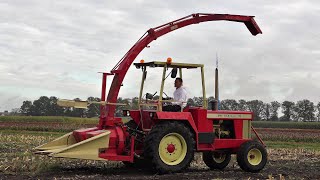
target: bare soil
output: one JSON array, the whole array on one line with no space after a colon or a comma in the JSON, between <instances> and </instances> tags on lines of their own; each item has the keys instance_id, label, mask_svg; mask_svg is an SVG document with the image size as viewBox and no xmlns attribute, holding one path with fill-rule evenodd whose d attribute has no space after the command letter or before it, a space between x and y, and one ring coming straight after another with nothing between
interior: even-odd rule
<instances>
[{"instance_id":1,"label":"bare soil","mask_svg":"<svg viewBox=\"0 0 320 180\"><path fill-rule=\"evenodd\" d=\"M120 163L114 163L112 167L97 165L84 165L71 164L67 166L62 165L54 169L33 176L29 175L18 175L20 174L10 175L0 174L0 179L114 179L191 179L266 179L273 178L278 179L282 178L289 179L320 179L320 152L312 152L303 150L271 149L269 152L269 160L265 168L260 173L248 173L241 170L233 158L228 167L222 171L218 170L209 170L203 163L201 159L201 154L197 154L194 160L189 168L183 172L174 174L168 174L160 175L155 173L152 169L144 167L145 168L130 168L126 167Z\"/></svg>"}]
</instances>

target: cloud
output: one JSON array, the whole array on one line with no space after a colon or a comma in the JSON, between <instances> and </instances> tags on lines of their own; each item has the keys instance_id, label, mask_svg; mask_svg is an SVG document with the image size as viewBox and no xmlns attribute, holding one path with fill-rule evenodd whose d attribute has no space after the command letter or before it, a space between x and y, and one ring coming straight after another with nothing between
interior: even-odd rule
<instances>
[{"instance_id":1,"label":"cloud","mask_svg":"<svg viewBox=\"0 0 320 180\"><path fill-rule=\"evenodd\" d=\"M99 96L100 92L101 75L95 72L109 71L142 34L148 29L192 13L200 12L254 15L264 34L253 37L243 24L224 22L210 22L183 28L158 39L140 54L136 59L155 60L164 60L170 56L175 61L206 64L207 94L213 96L213 70L217 51L220 61L220 92L221 98L276 100L282 101L286 99L295 101L304 98L308 98L313 101L320 101L319 88L320 75L318 71L320 63L319 38L319 16L320 4L317 0L303 1L258 1L249 0L245 2L234 1L183 1L103 1L99 0L87 1L58 1L36 0L25 1L13 0L2 0L0 4L0 111L20 106L25 99L35 99L42 95L53 96L64 98ZM139 70L131 68L126 77L119 96L127 97L138 96L140 77ZM199 75L185 71L184 77L191 96L201 95L201 86L193 86L194 82L199 83ZM150 72L147 77L152 79L147 85L146 91L156 91L160 81L161 72ZM166 85L168 93L172 93L172 81L168 81ZM112 79L108 79L109 86Z\"/></svg>"}]
</instances>

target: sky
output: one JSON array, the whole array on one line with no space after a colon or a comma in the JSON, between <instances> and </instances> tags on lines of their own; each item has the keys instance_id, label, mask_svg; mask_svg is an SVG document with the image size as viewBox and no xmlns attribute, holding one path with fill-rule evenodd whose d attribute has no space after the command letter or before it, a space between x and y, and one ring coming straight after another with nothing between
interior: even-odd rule
<instances>
[{"instance_id":1,"label":"sky","mask_svg":"<svg viewBox=\"0 0 320 180\"><path fill-rule=\"evenodd\" d=\"M84 99L90 96L100 97L101 85L101 75L97 72L109 72L121 58L146 30L193 13L221 13L247 15L254 16L263 33L253 37L243 24L223 21L202 23L177 30L159 38L150 44L150 48L143 50L137 58L135 63L142 59L146 61L164 61L170 56L174 62L200 63L205 65L207 96L214 95L214 70L217 53L219 59L220 99L243 99L247 100L258 99L268 102L276 100L280 102L286 100L297 101L305 98L315 102L320 101L320 1L314 0L286 0L278 1L274 0L262 1L253 0L241 1L234 0L224 1L210 0L198 1L194 0L188 1L134 0L128 1L92 0L88 1L82 0L73 1L69 0L0 0L0 111L9 110L13 108L19 108L24 100L34 100L42 96L55 96L60 98L71 99L78 97ZM119 96L124 97L131 97L138 96L141 76L141 71L136 69L132 66L129 70L121 88ZM190 97L201 95L200 71L184 71L184 85L187 89ZM148 72L145 92L152 92L159 91L161 69ZM173 91L173 79L167 79L165 87L165 92L170 95ZM107 79L108 88L111 83L111 79Z\"/></svg>"}]
</instances>

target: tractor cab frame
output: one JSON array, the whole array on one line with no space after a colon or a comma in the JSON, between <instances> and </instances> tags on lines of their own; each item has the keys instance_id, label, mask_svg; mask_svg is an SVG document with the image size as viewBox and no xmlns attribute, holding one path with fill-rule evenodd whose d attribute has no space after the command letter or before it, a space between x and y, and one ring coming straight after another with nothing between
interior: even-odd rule
<instances>
[{"instance_id":1,"label":"tractor cab frame","mask_svg":"<svg viewBox=\"0 0 320 180\"><path fill-rule=\"evenodd\" d=\"M171 100L164 91L164 85L166 80L169 75L171 75L171 78L175 78L177 75L178 70L179 72L179 77L182 78L183 74L183 69L196 69L200 67L201 71L202 93L203 103L202 107L206 109L207 107L207 103L205 85L204 69L204 65L202 64L179 63L173 63L171 58L167 58L167 62L154 61L145 63L142 59L140 63L134 63L135 67L142 70L142 76L140 90L138 104L139 102L139 109L143 109L143 106L156 107L157 112L158 111L162 111L163 104L168 102L170 103L175 102L179 102L177 101ZM154 94L146 93L145 95L145 99L143 99L143 92L146 79L147 75L147 68L162 68L163 70L161 81L159 97L157 100L153 100L153 98L157 93L156 91ZM164 93L167 97L168 98L163 98ZM171 68L171 70L167 75L167 73ZM182 102L185 103L187 102Z\"/></svg>"}]
</instances>

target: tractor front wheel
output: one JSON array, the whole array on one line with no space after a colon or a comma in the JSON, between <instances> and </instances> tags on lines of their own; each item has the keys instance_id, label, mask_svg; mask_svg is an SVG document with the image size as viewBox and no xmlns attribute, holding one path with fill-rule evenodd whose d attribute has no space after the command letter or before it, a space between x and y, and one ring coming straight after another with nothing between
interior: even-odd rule
<instances>
[{"instance_id":1,"label":"tractor front wheel","mask_svg":"<svg viewBox=\"0 0 320 180\"><path fill-rule=\"evenodd\" d=\"M258 172L263 169L267 162L267 152L264 146L260 143L256 141L250 141L243 143L240 147L238 152L237 153L237 162L241 169L248 172Z\"/></svg>"},{"instance_id":2,"label":"tractor front wheel","mask_svg":"<svg viewBox=\"0 0 320 180\"><path fill-rule=\"evenodd\" d=\"M147 136L145 142L145 146L144 153L145 157L151 160L156 170L160 173L171 173L178 172L188 167L193 159L194 155L194 151L195 143L193 136L189 128L182 123L176 122L161 122L153 127Z\"/></svg>"},{"instance_id":3,"label":"tractor front wheel","mask_svg":"<svg viewBox=\"0 0 320 180\"><path fill-rule=\"evenodd\" d=\"M229 163L231 159L231 154L228 152L216 152L206 151L208 152L203 152L203 160L206 165L211 169L219 169L221 170L225 168Z\"/></svg>"}]
</instances>

